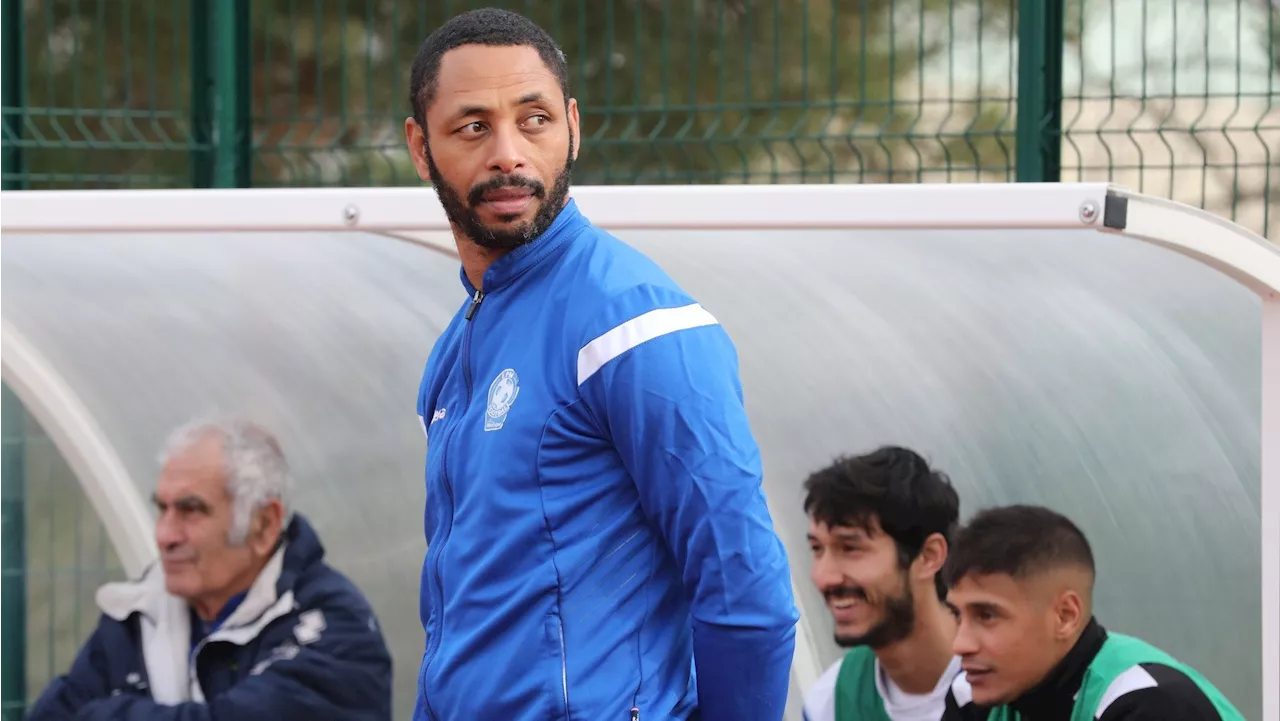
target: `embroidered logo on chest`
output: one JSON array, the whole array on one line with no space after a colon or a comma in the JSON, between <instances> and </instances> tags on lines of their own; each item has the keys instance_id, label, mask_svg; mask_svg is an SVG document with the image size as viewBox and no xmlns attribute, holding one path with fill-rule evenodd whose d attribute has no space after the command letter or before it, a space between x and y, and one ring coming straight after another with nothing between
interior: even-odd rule
<instances>
[{"instance_id":1,"label":"embroidered logo on chest","mask_svg":"<svg viewBox=\"0 0 1280 721\"><path fill-rule=\"evenodd\" d=\"M513 369L508 368L499 373L490 385L487 398L487 405L484 420L484 431L490 431L500 430L504 425L511 407L519 393L519 377Z\"/></svg>"},{"instance_id":2,"label":"embroidered logo on chest","mask_svg":"<svg viewBox=\"0 0 1280 721\"><path fill-rule=\"evenodd\" d=\"M307 645L319 640L327 626L322 609L312 609L299 614L299 622L294 629L294 635L300 645Z\"/></svg>"}]
</instances>

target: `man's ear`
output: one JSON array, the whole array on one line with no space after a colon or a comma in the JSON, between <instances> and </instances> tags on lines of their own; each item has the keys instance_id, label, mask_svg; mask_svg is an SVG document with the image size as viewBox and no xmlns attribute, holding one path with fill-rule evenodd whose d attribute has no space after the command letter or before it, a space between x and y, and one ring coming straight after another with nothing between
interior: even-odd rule
<instances>
[{"instance_id":1,"label":"man's ear","mask_svg":"<svg viewBox=\"0 0 1280 721\"><path fill-rule=\"evenodd\" d=\"M426 157L426 132L413 117L405 117L405 138L410 157L420 178L424 182L430 183L430 173Z\"/></svg>"},{"instance_id":2,"label":"man's ear","mask_svg":"<svg viewBox=\"0 0 1280 721\"><path fill-rule=\"evenodd\" d=\"M273 550L283 530L282 526L284 513L283 505L280 500L272 498L256 512L249 534L248 542L253 551L260 556L269 555Z\"/></svg>"},{"instance_id":3,"label":"man's ear","mask_svg":"<svg viewBox=\"0 0 1280 721\"><path fill-rule=\"evenodd\" d=\"M578 157L582 138L578 105L575 98L570 98L567 107L567 114L569 127L571 131L571 142L573 143L572 154L572 158L576 161Z\"/></svg>"},{"instance_id":4,"label":"man's ear","mask_svg":"<svg viewBox=\"0 0 1280 721\"><path fill-rule=\"evenodd\" d=\"M946 540L940 533L934 533L927 537L914 564L917 573L921 579L933 579L941 570L947 559L949 548Z\"/></svg>"},{"instance_id":5,"label":"man's ear","mask_svg":"<svg viewBox=\"0 0 1280 721\"><path fill-rule=\"evenodd\" d=\"M1065 641L1074 638L1081 629L1090 619L1083 599L1079 593L1072 589L1067 589L1060 592L1053 606L1054 638Z\"/></svg>"}]
</instances>

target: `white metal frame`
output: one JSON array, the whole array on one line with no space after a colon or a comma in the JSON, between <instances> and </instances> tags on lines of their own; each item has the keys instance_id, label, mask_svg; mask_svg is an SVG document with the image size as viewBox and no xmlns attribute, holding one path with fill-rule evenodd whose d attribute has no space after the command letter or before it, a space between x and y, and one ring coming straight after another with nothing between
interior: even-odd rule
<instances>
[{"instance_id":1,"label":"white metal frame","mask_svg":"<svg viewBox=\"0 0 1280 721\"><path fill-rule=\"evenodd\" d=\"M1215 268L1253 290L1262 300L1261 534L1263 719L1280 721L1280 249L1246 229L1189 206L1136 193L1108 184L949 184L943 185L643 186L575 187L573 194L584 213L598 226L614 230L909 229L1091 229L1159 245ZM301 231L360 231L386 234L450 252L447 220L431 188L328 189L100 191L30 191L0 193L0 229L3 233ZM3 371L25 402L39 409L39 417L77 472L122 553L139 553L136 535L141 504L135 486L121 487L122 470L117 461L95 462L111 455L100 436L79 436L91 424L69 390L49 380L57 375L39 358L27 352L26 361L12 363L5 352ZM797 635L796 680L807 685L819 672L811 640L803 630ZM137 503L102 497L132 494ZM6 350L12 352L10 328L2 339Z\"/></svg>"},{"instance_id":2,"label":"white metal frame","mask_svg":"<svg viewBox=\"0 0 1280 721\"><path fill-rule=\"evenodd\" d=\"M153 524L144 502L111 444L73 390L25 336L7 321L0 324L0 373L20 400L49 436L72 470L98 516L102 520L124 570L129 577L137 577L156 556L152 530Z\"/></svg>"}]
</instances>

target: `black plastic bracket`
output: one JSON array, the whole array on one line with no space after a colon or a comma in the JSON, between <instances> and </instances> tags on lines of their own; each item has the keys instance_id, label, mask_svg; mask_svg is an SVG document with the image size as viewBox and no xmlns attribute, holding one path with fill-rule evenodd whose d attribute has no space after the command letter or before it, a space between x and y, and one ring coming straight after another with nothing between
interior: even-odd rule
<instances>
[{"instance_id":1,"label":"black plastic bracket","mask_svg":"<svg viewBox=\"0 0 1280 721\"><path fill-rule=\"evenodd\" d=\"M1128 198L1113 192L1108 192L1104 203L1103 218L1103 226L1109 229L1118 230L1124 230L1127 225L1127 218Z\"/></svg>"}]
</instances>

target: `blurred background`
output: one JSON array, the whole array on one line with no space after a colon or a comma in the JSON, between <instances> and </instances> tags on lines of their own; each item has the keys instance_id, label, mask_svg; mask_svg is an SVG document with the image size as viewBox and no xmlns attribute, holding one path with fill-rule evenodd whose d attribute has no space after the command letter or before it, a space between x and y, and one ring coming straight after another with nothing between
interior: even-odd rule
<instances>
[{"instance_id":1,"label":"blurred background","mask_svg":"<svg viewBox=\"0 0 1280 721\"><path fill-rule=\"evenodd\" d=\"M1272 238L1278 230L1280 113L1276 100L1280 63L1280 9L1268 0L540 0L492 2L523 12L551 31L568 55L587 136L575 177L579 184L692 183L802 183L1108 180L1210 209ZM482 3L439 0L4 0L4 188L221 187L418 184L402 142L409 66L418 43L445 18Z\"/></svg>"},{"instance_id":2,"label":"blurred background","mask_svg":"<svg viewBox=\"0 0 1280 721\"><path fill-rule=\"evenodd\" d=\"M568 55L585 134L575 184L1068 182L1105 180L1207 209L1273 241L1280 239L1280 3L1265 0L442 0L2 0L3 190L420 185L403 145L410 65L418 43L448 16L492 4L523 12L550 31ZM913 445L952 474L968 512L988 503L1033 499L1070 512L1103 550L1099 613L1120 630L1145 636L1206 672L1252 719L1258 716L1258 299L1208 270L1147 247L1121 248L1090 233L1053 234L626 234L718 313L739 343L749 403L765 452L771 503L794 560L806 553L795 485L832 454L889 442ZM430 345L461 300L454 261L387 238L363 234L5 237L3 313L74 392L142 493L154 483L154 453L168 428L213 407L250 411L279 431L304 483L299 505L316 523L333 561L371 596L396 652L398 709L407 716L422 638L416 615L421 539L421 432L413 415L414 390ZM69 662L97 620L93 590L125 572L64 453L6 383L3 401L3 509L0 689L4 719L14 719ZM823 664L837 658L821 604L798 561L795 576Z\"/></svg>"}]
</instances>

